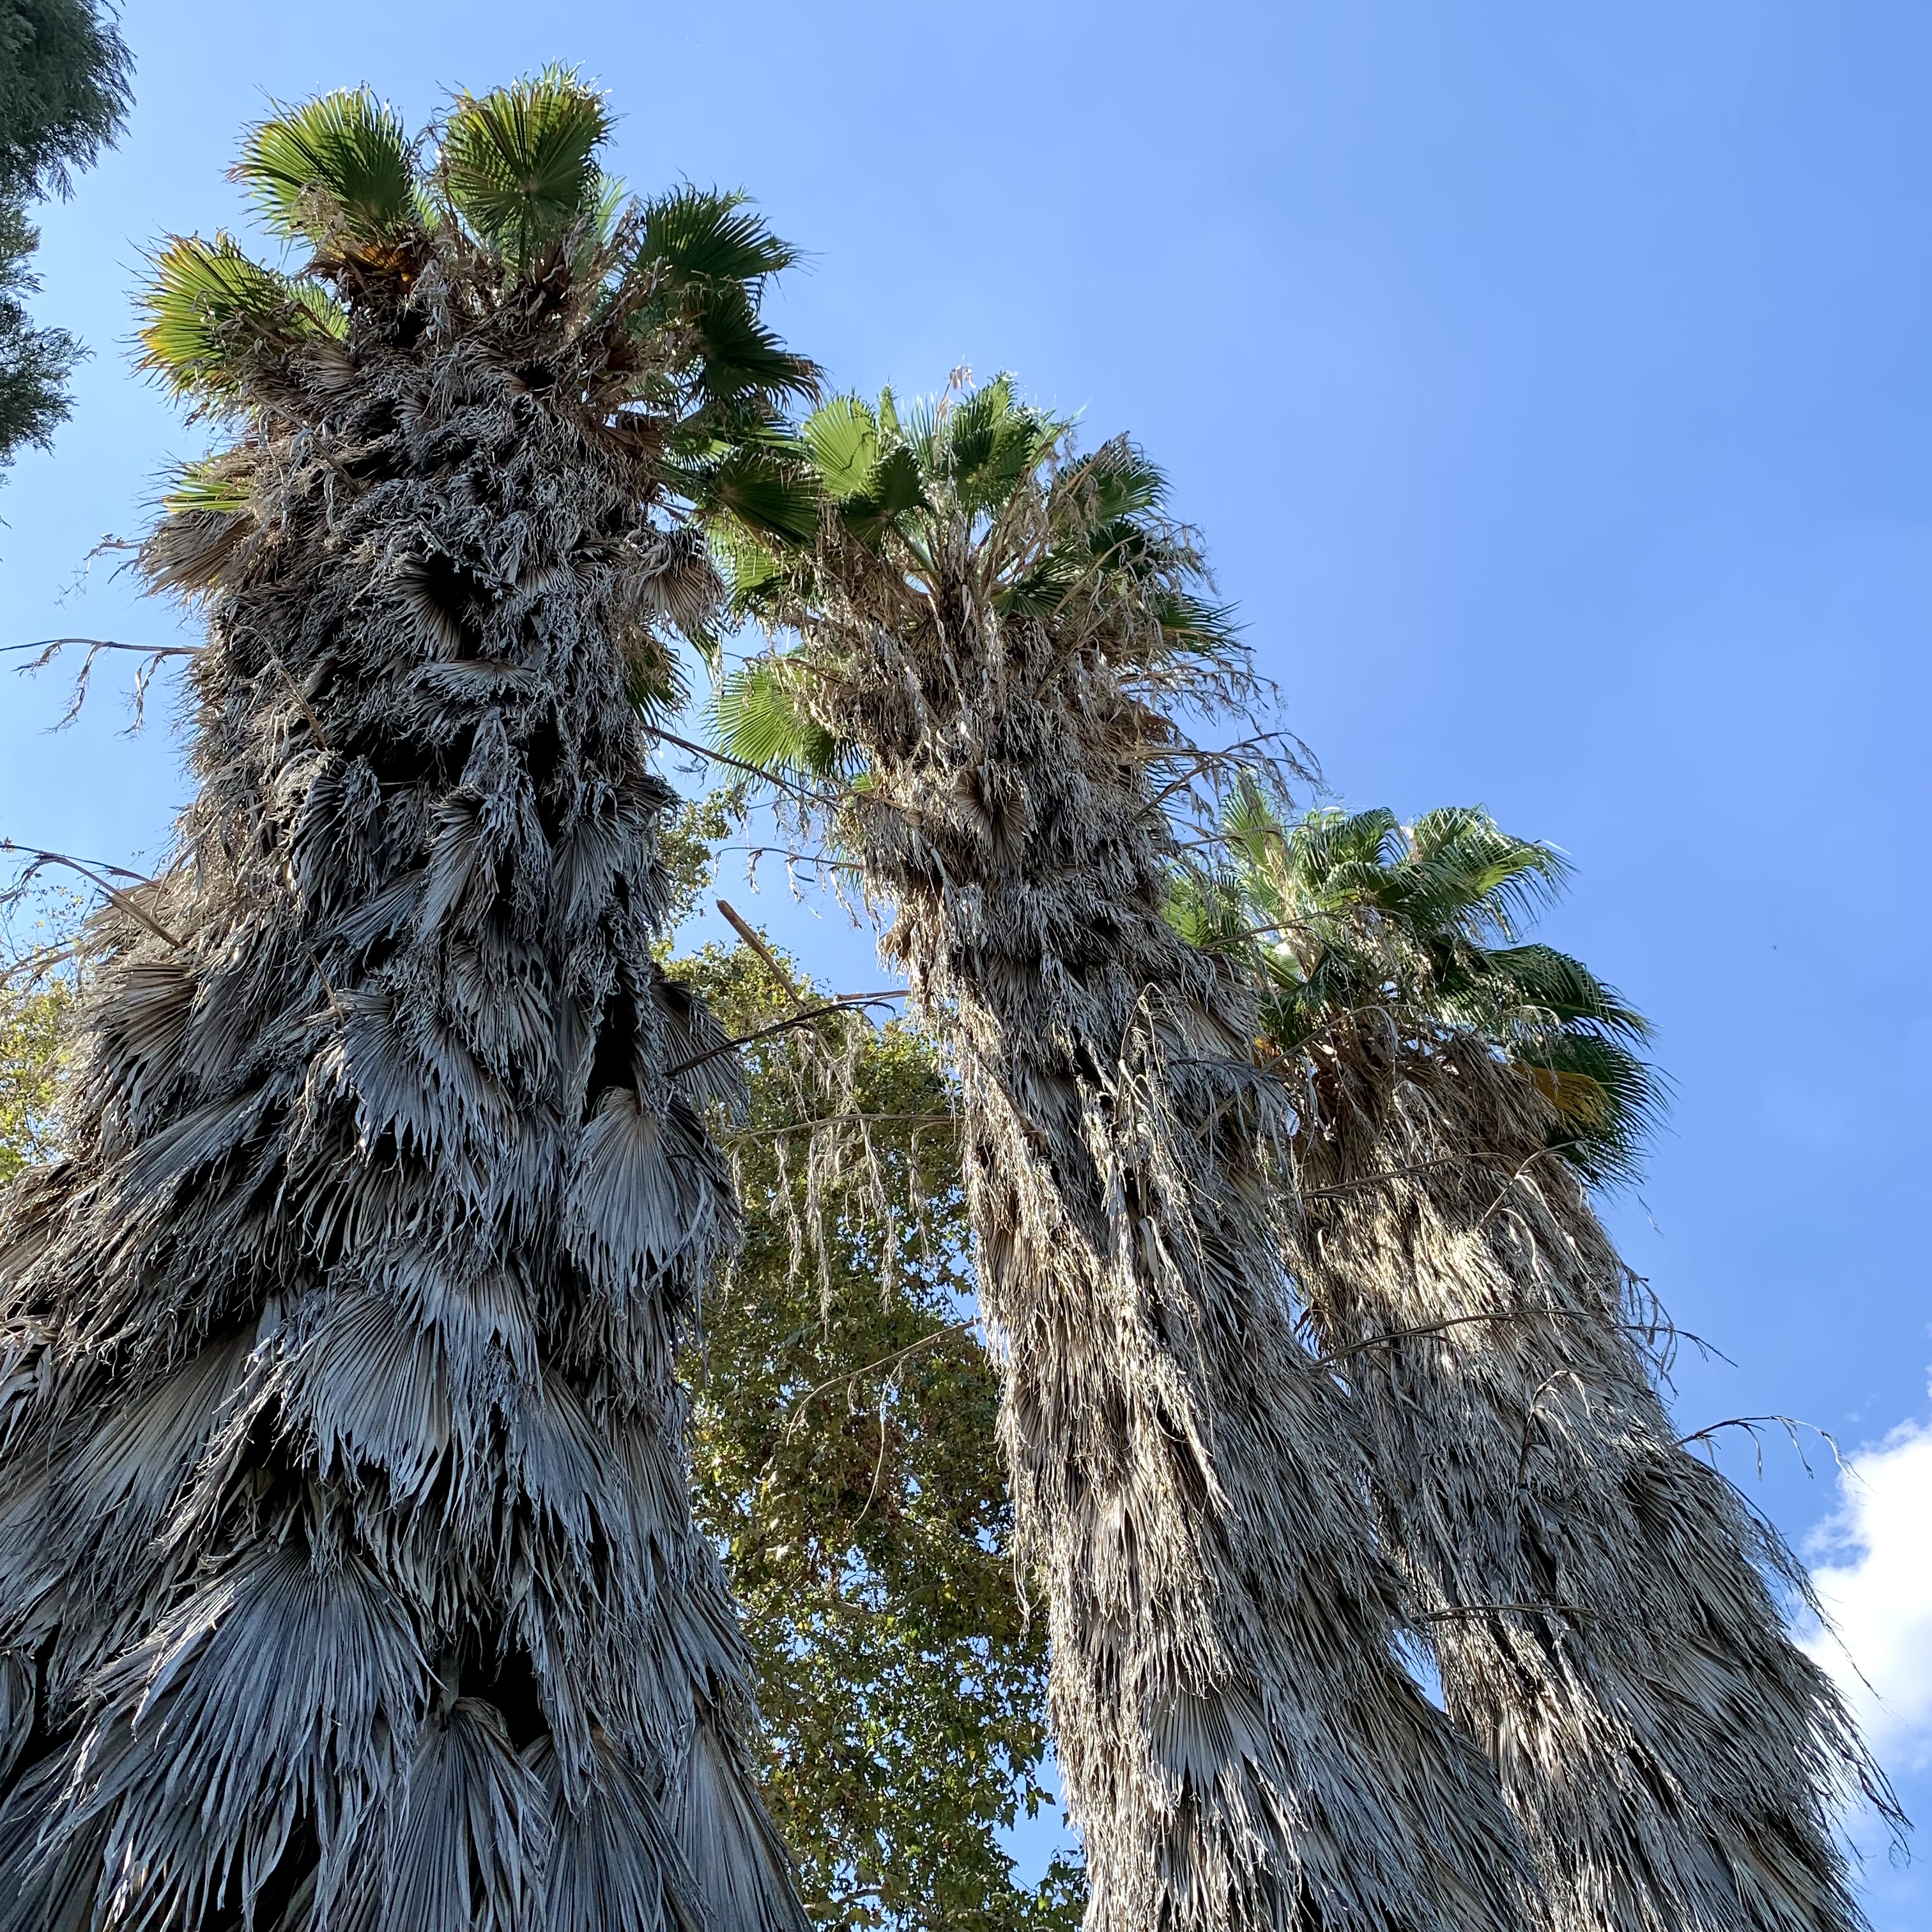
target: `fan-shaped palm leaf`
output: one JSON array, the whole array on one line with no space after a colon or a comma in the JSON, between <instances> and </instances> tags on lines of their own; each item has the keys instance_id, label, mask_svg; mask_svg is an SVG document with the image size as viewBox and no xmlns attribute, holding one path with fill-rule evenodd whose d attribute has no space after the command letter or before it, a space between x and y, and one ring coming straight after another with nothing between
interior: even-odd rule
<instances>
[{"instance_id":1,"label":"fan-shaped palm leaf","mask_svg":"<svg viewBox=\"0 0 1932 1932\"><path fill-rule=\"evenodd\" d=\"M837 763L837 745L830 734L811 718L801 705L796 669L782 658L760 658L724 675L718 682L713 701L714 725L719 746L736 760L772 771L798 771L823 776Z\"/></svg>"},{"instance_id":2,"label":"fan-shaped palm leaf","mask_svg":"<svg viewBox=\"0 0 1932 1932\"><path fill-rule=\"evenodd\" d=\"M397 112L365 88L339 90L278 112L252 130L231 175L248 187L268 226L280 234L304 236L321 248L342 242L381 245L418 218L418 191L413 146Z\"/></svg>"},{"instance_id":3,"label":"fan-shaped palm leaf","mask_svg":"<svg viewBox=\"0 0 1932 1932\"><path fill-rule=\"evenodd\" d=\"M346 315L326 292L314 283L280 273L254 261L227 236L218 234L212 244L196 237L175 238L153 258L154 277L141 297L147 319L140 334L143 350L139 365L154 373L178 398L219 406L239 399L256 366L266 359L340 338L346 332Z\"/></svg>"},{"instance_id":4,"label":"fan-shaped palm leaf","mask_svg":"<svg viewBox=\"0 0 1932 1932\"><path fill-rule=\"evenodd\" d=\"M742 191L706 190L688 185L650 200L643 208L639 254L644 261L662 265L682 280L722 283L757 283L794 263L797 251L772 235Z\"/></svg>"},{"instance_id":5,"label":"fan-shaped palm leaf","mask_svg":"<svg viewBox=\"0 0 1932 1932\"><path fill-rule=\"evenodd\" d=\"M442 131L440 158L442 178L451 200L476 234L517 272L527 271L543 250L579 223L595 220L603 203L606 182L595 158L610 133L610 119L603 96L581 81L573 70L554 66L482 97L461 94Z\"/></svg>"}]
</instances>

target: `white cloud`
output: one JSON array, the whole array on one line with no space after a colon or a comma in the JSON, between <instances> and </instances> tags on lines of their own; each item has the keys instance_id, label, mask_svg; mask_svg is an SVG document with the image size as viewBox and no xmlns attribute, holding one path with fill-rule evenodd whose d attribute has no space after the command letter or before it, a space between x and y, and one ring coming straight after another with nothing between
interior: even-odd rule
<instances>
[{"instance_id":1,"label":"white cloud","mask_svg":"<svg viewBox=\"0 0 1932 1932\"><path fill-rule=\"evenodd\" d=\"M1813 1541L1814 1580L1837 1634L1817 1633L1806 1646L1840 1683L1880 1760L1895 1773L1932 1769L1932 1425L1908 1424L1852 1458L1840 1478L1840 1508Z\"/></svg>"}]
</instances>

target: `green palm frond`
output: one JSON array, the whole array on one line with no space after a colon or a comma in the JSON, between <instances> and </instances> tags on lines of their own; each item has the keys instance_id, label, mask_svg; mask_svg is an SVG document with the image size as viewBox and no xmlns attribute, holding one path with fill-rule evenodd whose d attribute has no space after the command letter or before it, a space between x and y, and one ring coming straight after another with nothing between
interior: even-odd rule
<instances>
[{"instance_id":1,"label":"green palm frond","mask_svg":"<svg viewBox=\"0 0 1932 1932\"><path fill-rule=\"evenodd\" d=\"M1532 944L1510 947L1486 949L1479 954L1477 982L1512 1010L1543 1012L1559 1024L1586 1022L1616 1037L1640 1044L1650 1036L1649 1023L1616 989L1596 977L1582 962L1546 945Z\"/></svg>"},{"instance_id":2,"label":"green palm frond","mask_svg":"<svg viewBox=\"0 0 1932 1932\"><path fill-rule=\"evenodd\" d=\"M950 482L962 510L968 514L997 510L1006 502L1024 478L1029 477L1044 460L1066 428L1044 412L1018 402L1013 378L1004 374L970 394L937 422L926 440L933 452L932 468Z\"/></svg>"},{"instance_id":3,"label":"green palm frond","mask_svg":"<svg viewBox=\"0 0 1932 1932\"><path fill-rule=\"evenodd\" d=\"M250 258L224 233L211 243L194 236L172 238L152 259L154 274L140 298L145 316L140 366L155 374L178 397L217 408L236 403L243 392L248 369L264 356L286 354L306 344L339 340L347 331L345 313L319 286L268 268Z\"/></svg>"},{"instance_id":4,"label":"green palm frond","mask_svg":"<svg viewBox=\"0 0 1932 1932\"><path fill-rule=\"evenodd\" d=\"M716 687L713 723L718 747L736 759L773 772L796 772L819 776L832 771L837 762L836 748L830 734L811 718L800 704L791 670L782 656L757 660L727 674Z\"/></svg>"},{"instance_id":5,"label":"green palm frond","mask_svg":"<svg viewBox=\"0 0 1932 1932\"><path fill-rule=\"evenodd\" d=\"M835 397L814 412L800 428L800 438L826 498L837 506L841 521L850 533L867 544L875 544L910 511L931 508L919 448L901 440L888 391L877 411L856 396Z\"/></svg>"},{"instance_id":6,"label":"green palm frond","mask_svg":"<svg viewBox=\"0 0 1932 1932\"><path fill-rule=\"evenodd\" d=\"M740 284L757 282L792 265L796 259L796 250L770 232L761 218L751 212L749 198L742 191L703 190L688 185L649 201L643 208L639 258L646 262L660 263L682 279Z\"/></svg>"},{"instance_id":7,"label":"green palm frond","mask_svg":"<svg viewBox=\"0 0 1932 1932\"><path fill-rule=\"evenodd\" d=\"M818 530L822 500L814 480L801 464L788 460L783 450L754 444L732 449L719 460L688 467L681 476L683 491L699 508L710 527L735 521L757 541L791 550L809 542Z\"/></svg>"},{"instance_id":8,"label":"green palm frond","mask_svg":"<svg viewBox=\"0 0 1932 1932\"><path fill-rule=\"evenodd\" d=\"M160 500L161 508L168 513L236 514L250 508L252 490L252 464L237 460L238 452L232 450L176 466Z\"/></svg>"},{"instance_id":9,"label":"green palm frond","mask_svg":"<svg viewBox=\"0 0 1932 1932\"><path fill-rule=\"evenodd\" d=\"M1221 819L1228 868L1177 892L1172 917L1192 943L1245 962L1258 993L1270 1048L1292 1057L1326 1030L1382 1010L1404 1036L1476 1038L1537 1088L1553 1111L1551 1142L1592 1185L1634 1175L1641 1144L1661 1118L1663 1079L1639 1052L1650 1030L1642 1016L1576 958L1542 944L1502 944L1563 887L1568 865L1554 847L1512 837L1479 807L1439 808L1405 827L1389 810L1316 809L1289 820L1258 782L1247 778L1234 788Z\"/></svg>"},{"instance_id":10,"label":"green palm frond","mask_svg":"<svg viewBox=\"0 0 1932 1932\"><path fill-rule=\"evenodd\" d=\"M790 352L758 311L765 280L796 260L794 250L772 234L742 194L686 187L646 203L640 212L637 250L625 280L631 286L646 286L652 292L631 314L631 327L642 332L675 324L688 331L696 347L696 387L708 418L753 429L773 419L789 400L816 398L820 372L808 359Z\"/></svg>"},{"instance_id":11,"label":"green palm frond","mask_svg":"<svg viewBox=\"0 0 1932 1932\"><path fill-rule=\"evenodd\" d=\"M1160 598L1155 605L1155 615L1171 649L1176 653L1216 658L1240 646L1240 628L1232 604L1213 603L1178 591Z\"/></svg>"},{"instance_id":12,"label":"green palm frond","mask_svg":"<svg viewBox=\"0 0 1932 1932\"><path fill-rule=\"evenodd\" d=\"M574 70L554 66L482 97L460 94L443 130L440 166L451 201L475 233L516 273L526 272L544 250L580 224L594 224L605 199L606 181L595 158L611 130L610 117L602 95L580 80Z\"/></svg>"},{"instance_id":13,"label":"green palm frond","mask_svg":"<svg viewBox=\"0 0 1932 1932\"><path fill-rule=\"evenodd\" d=\"M1515 838L1502 831L1480 807L1438 808L1419 818L1409 831L1410 855L1404 873L1418 919L1457 925L1472 938L1504 937L1562 890L1568 878L1568 862L1554 847Z\"/></svg>"},{"instance_id":14,"label":"green palm frond","mask_svg":"<svg viewBox=\"0 0 1932 1932\"><path fill-rule=\"evenodd\" d=\"M1513 1059L1550 1103L1558 1118L1552 1142L1587 1183L1601 1186L1634 1180L1640 1172L1642 1145L1662 1121L1665 1089L1655 1069L1619 1041L1580 1029L1565 1028L1524 1046Z\"/></svg>"},{"instance_id":15,"label":"green palm frond","mask_svg":"<svg viewBox=\"0 0 1932 1932\"><path fill-rule=\"evenodd\" d=\"M247 186L268 227L283 236L303 236L321 247L346 240L368 246L383 244L418 220L414 147L397 112L364 88L335 91L279 112L252 130L231 176Z\"/></svg>"},{"instance_id":16,"label":"green palm frond","mask_svg":"<svg viewBox=\"0 0 1932 1932\"><path fill-rule=\"evenodd\" d=\"M800 430L801 439L831 500L842 504L869 495L881 455L878 413L856 394L831 398L806 420Z\"/></svg>"},{"instance_id":17,"label":"green palm frond","mask_svg":"<svg viewBox=\"0 0 1932 1932\"><path fill-rule=\"evenodd\" d=\"M1124 523L1144 531L1148 519L1163 511L1168 492L1166 476L1140 450L1124 440L1117 439L1064 467L1053 481L1052 494L1060 522L1082 521L1097 534Z\"/></svg>"},{"instance_id":18,"label":"green palm frond","mask_svg":"<svg viewBox=\"0 0 1932 1932\"><path fill-rule=\"evenodd\" d=\"M724 406L752 397L775 408L791 397L809 398L816 394L819 372L812 362L786 350L776 331L760 316L752 296L742 284L723 284L706 287L692 306L688 316L700 345L700 388L706 400Z\"/></svg>"},{"instance_id":19,"label":"green palm frond","mask_svg":"<svg viewBox=\"0 0 1932 1932\"><path fill-rule=\"evenodd\" d=\"M707 526L712 549L727 588L729 610L739 619L750 616L761 610L789 580L789 571L777 545L761 538L741 520L721 516ZM716 670L716 653L710 653L706 661Z\"/></svg>"}]
</instances>

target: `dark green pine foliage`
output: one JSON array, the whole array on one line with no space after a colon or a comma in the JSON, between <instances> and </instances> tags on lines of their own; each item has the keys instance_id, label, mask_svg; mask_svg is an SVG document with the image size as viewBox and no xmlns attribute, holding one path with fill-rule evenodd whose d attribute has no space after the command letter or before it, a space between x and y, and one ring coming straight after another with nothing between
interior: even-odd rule
<instances>
[{"instance_id":1,"label":"dark green pine foliage","mask_svg":"<svg viewBox=\"0 0 1932 1932\"><path fill-rule=\"evenodd\" d=\"M812 375L757 322L758 291L788 254L735 200L686 190L638 205L599 172L606 110L572 76L556 72L455 106L422 142L366 94L332 94L257 129L237 170L302 266L285 276L222 238L173 240L158 254L145 338L149 367L224 433L218 453L182 476L142 557L152 582L200 604L208 638L190 671L193 800L161 876L101 917L77 1018L60 1160L16 1177L0 1205L0 1928L409 1928L410 1932L744 1932L801 1924L785 1858L755 1793L746 1655L716 1554L692 1521L676 1352L735 1228L728 1176L700 1117L737 1078L713 1022L651 958L669 889L657 842L669 798L635 709L668 697L671 636L703 627L717 588L686 496Z\"/></svg>"},{"instance_id":2,"label":"dark green pine foliage","mask_svg":"<svg viewBox=\"0 0 1932 1932\"><path fill-rule=\"evenodd\" d=\"M74 174L88 166L118 136L130 100L130 58L111 14L90 0L0 0L0 466L23 444L46 445L70 408L64 381L82 352L77 340L65 329L34 326L24 302L40 285L28 266L39 238L26 213L27 202L41 195L69 193Z\"/></svg>"}]
</instances>

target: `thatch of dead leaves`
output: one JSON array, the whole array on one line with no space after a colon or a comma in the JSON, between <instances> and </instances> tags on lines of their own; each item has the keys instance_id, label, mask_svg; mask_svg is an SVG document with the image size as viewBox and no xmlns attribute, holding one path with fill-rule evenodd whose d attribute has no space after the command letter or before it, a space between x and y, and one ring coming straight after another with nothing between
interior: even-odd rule
<instances>
[{"instance_id":1,"label":"thatch of dead leaves","mask_svg":"<svg viewBox=\"0 0 1932 1932\"><path fill-rule=\"evenodd\" d=\"M1346 1035L1299 1145L1306 1222L1298 1248L1308 1305L1325 1348L1346 1360L1372 1447L1378 1507L1438 1661L1448 1708L1492 1757L1538 1866L1540 1921L1556 1932L1824 1932L1861 1923L1833 1828L1849 1790L1884 1795L1834 1685L1788 1635L1771 1586L1809 1600L1802 1570L1718 1472L1680 1444L1640 1346L1652 1316L1623 1293L1629 1279L1573 1172L1546 1153L1547 1111L1534 1091L1474 1043L1392 1055L1367 1028Z\"/></svg>"},{"instance_id":2,"label":"thatch of dead leaves","mask_svg":"<svg viewBox=\"0 0 1932 1932\"><path fill-rule=\"evenodd\" d=\"M703 623L717 582L677 501L720 480L716 452L810 377L757 320L757 291L786 253L734 199L690 191L626 205L596 167L608 117L596 94L557 73L455 106L428 147L367 94L331 95L258 129L239 170L272 225L314 251L296 275L260 267L227 239L172 241L158 254L146 337L150 367L231 432L220 454L182 477L142 560L154 582L200 602L208 628L189 674L194 796L162 877L117 896L95 931L59 1162L12 1185L0 1239L0 1926L22 1932L116 1927L593 1932L800 1927L786 1862L749 1782L746 1656L716 1556L691 1521L674 1352L734 1228L729 1179L700 1115L736 1078L708 1014L650 963L667 890L656 839L668 802L632 700L665 694L669 634Z\"/></svg>"},{"instance_id":3,"label":"thatch of dead leaves","mask_svg":"<svg viewBox=\"0 0 1932 1932\"><path fill-rule=\"evenodd\" d=\"M1198 601L1199 554L1161 512L1159 477L1124 443L1072 457L1064 427L1018 405L1004 381L935 407L840 400L803 425L802 446L827 508L814 539L789 550L724 531L741 598L796 646L734 676L720 700L728 748L748 761L788 766L796 797L843 776L834 834L895 918L883 945L956 1058L980 1300L1006 1382L1002 1426L1024 1559L1045 1587L1052 1643L1051 1715L1068 1800L1086 1845L1093 1931L1447 1932L1516 1924L1518 1846L1491 1774L1405 1674L1393 1648L1398 1582L1373 1546L1362 1466L1336 1390L1294 1334L1274 1232L1276 1188L1261 1150L1283 1121L1252 1062L1252 1011L1238 980L1180 939L1162 915L1175 836L1166 801L1193 758L1176 719L1239 677L1239 658L1220 614Z\"/></svg>"}]
</instances>

